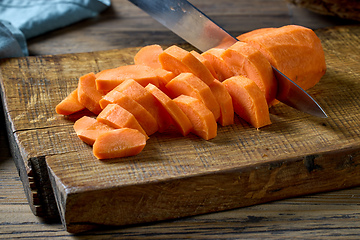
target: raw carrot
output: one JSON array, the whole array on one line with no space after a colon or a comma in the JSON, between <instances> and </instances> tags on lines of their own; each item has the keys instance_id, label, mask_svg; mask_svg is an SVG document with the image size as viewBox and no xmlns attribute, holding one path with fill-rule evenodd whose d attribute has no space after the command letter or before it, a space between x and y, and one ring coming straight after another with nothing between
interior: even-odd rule
<instances>
[{"instance_id":1,"label":"raw carrot","mask_svg":"<svg viewBox=\"0 0 360 240\"><path fill-rule=\"evenodd\" d=\"M221 57L221 54L226 50L218 48L217 48L213 48L206 51L201 54L204 58L208 60L213 67L214 71L216 72L217 78L221 82L230 77L234 76L234 74L231 70L230 68L224 61Z\"/></svg>"},{"instance_id":2,"label":"raw carrot","mask_svg":"<svg viewBox=\"0 0 360 240\"><path fill-rule=\"evenodd\" d=\"M310 88L316 84L326 72L326 65L324 53L320 40L311 29L295 25L288 25L265 32L261 34L255 34L242 40L256 48L267 58L269 62L305 90Z\"/></svg>"},{"instance_id":3,"label":"raw carrot","mask_svg":"<svg viewBox=\"0 0 360 240\"><path fill-rule=\"evenodd\" d=\"M158 131L158 124L156 119L141 105L130 97L114 89L104 96L102 100L100 100L100 104L102 108L104 108L109 104L113 104L111 103L117 104L125 109L134 115L137 120L146 133L149 136L157 131Z\"/></svg>"},{"instance_id":4,"label":"raw carrot","mask_svg":"<svg viewBox=\"0 0 360 240\"><path fill-rule=\"evenodd\" d=\"M115 129L103 123L99 122L95 119L90 117L84 116L76 121L74 125L74 129L77 134L78 137L84 142L90 145L94 144L96 138L103 133L114 130Z\"/></svg>"},{"instance_id":5,"label":"raw carrot","mask_svg":"<svg viewBox=\"0 0 360 240\"><path fill-rule=\"evenodd\" d=\"M218 77L212 65L206 58L196 51L194 50L190 51L190 53L194 55L202 64L206 66L215 79L218 79Z\"/></svg>"},{"instance_id":6,"label":"raw carrot","mask_svg":"<svg viewBox=\"0 0 360 240\"><path fill-rule=\"evenodd\" d=\"M59 114L65 115L69 115L82 110L86 108L78 101L78 93L77 88L74 90L57 105L55 111Z\"/></svg>"},{"instance_id":7,"label":"raw carrot","mask_svg":"<svg viewBox=\"0 0 360 240\"><path fill-rule=\"evenodd\" d=\"M145 87L159 102L167 111L172 118L173 122L175 126L183 136L185 136L189 133L192 128L192 124L186 115L179 107L175 102L159 89L154 85L150 84Z\"/></svg>"},{"instance_id":8,"label":"raw carrot","mask_svg":"<svg viewBox=\"0 0 360 240\"><path fill-rule=\"evenodd\" d=\"M101 134L95 141L93 145L93 154L99 159L104 159L117 158L137 155L143 150L146 144L146 137L142 133L135 129L126 128L117 129Z\"/></svg>"},{"instance_id":9,"label":"raw carrot","mask_svg":"<svg viewBox=\"0 0 360 240\"><path fill-rule=\"evenodd\" d=\"M108 104L101 112L97 117L97 121L101 122L110 126L117 129L120 128L129 128L136 129L146 136L146 138L148 138L147 134L136 119L133 114L128 111L120 106L116 104Z\"/></svg>"},{"instance_id":10,"label":"raw carrot","mask_svg":"<svg viewBox=\"0 0 360 240\"><path fill-rule=\"evenodd\" d=\"M265 97L263 93L254 81L250 79L243 76L234 76L224 81L223 83L228 91L232 98L234 110L240 117L255 127L258 128L271 124L268 106Z\"/></svg>"},{"instance_id":11,"label":"raw carrot","mask_svg":"<svg viewBox=\"0 0 360 240\"><path fill-rule=\"evenodd\" d=\"M181 73L187 72L192 73L203 81L208 85L212 83L215 78L213 76L207 67L203 64L192 54L190 52L175 45L173 45L164 50L159 56L159 60L161 64L163 69L173 72L177 75Z\"/></svg>"},{"instance_id":12,"label":"raw carrot","mask_svg":"<svg viewBox=\"0 0 360 240\"><path fill-rule=\"evenodd\" d=\"M195 98L189 96L181 95L173 100L187 116L192 124L193 125L192 132L198 136L204 138L202 139L208 140L216 137L217 133L217 124L213 114L205 105L203 102Z\"/></svg>"},{"instance_id":13,"label":"raw carrot","mask_svg":"<svg viewBox=\"0 0 360 240\"><path fill-rule=\"evenodd\" d=\"M157 120L158 126L158 132L164 132L171 124L171 117L161 105L150 92L148 92L145 88L135 81L131 79L127 79L121 84L116 87L115 90L120 92L128 96L137 102L141 105Z\"/></svg>"},{"instance_id":14,"label":"raw carrot","mask_svg":"<svg viewBox=\"0 0 360 240\"><path fill-rule=\"evenodd\" d=\"M220 107L220 111L221 113L219 118L217 121L223 126L225 126L230 125L234 123L234 112L232 100L231 96L222 82L216 80L209 86L218 103Z\"/></svg>"},{"instance_id":15,"label":"raw carrot","mask_svg":"<svg viewBox=\"0 0 360 240\"><path fill-rule=\"evenodd\" d=\"M159 87L158 78L154 72L153 73L153 68L143 65L126 65L122 66L112 69L108 69L101 71L98 75L96 79L96 85L97 89L105 92L109 92L122 82L128 79L132 79L138 82L141 86L146 86L149 82Z\"/></svg>"},{"instance_id":16,"label":"raw carrot","mask_svg":"<svg viewBox=\"0 0 360 240\"><path fill-rule=\"evenodd\" d=\"M170 81L166 86L166 87L173 98L182 95L186 95L194 97L202 101L206 106L213 114L216 120L220 117L220 107L216 99L208 85L206 84L193 74L191 73L181 73Z\"/></svg>"},{"instance_id":17,"label":"raw carrot","mask_svg":"<svg viewBox=\"0 0 360 240\"><path fill-rule=\"evenodd\" d=\"M96 122L96 119L88 116L84 116L75 121L75 122L73 126L74 130L77 135L91 126Z\"/></svg>"},{"instance_id":18,"label":"raw carrot","mask_svg":"<svg viewBox=\"0 0 360 240\"><path fill-rule=\"evenodd\" d=\"M160 45L154 44L153 45L149 45L141 48L136 54L134 57L134 63L137 65L145 65L150 67L154 69L161 68L161 64L159 60L159 56L163 51L162 47Z\"/></svg>"},{"instance_id":19,"label":"raw carrot","mask_svg":"<svg viewBox=\"0 0 360 240\"><path fill-rule=\"evenodd\" d=\"M248 37L252 37L258 35L259 35L269 32L273 31L273 30L277 28L259 28L261 29L256 29L249 32L244 33L236 37L238 40L243 41L247 39Z\"/></svg>"},{"instance_id":20,"label":"raw carrot","mask_svg":"<svg viewBox=\"0 0 360 240\"><path fill-rule=\"evenodd\" d=\"M79 78L78 87L78 99L79 103L86 107L89 110L95 114L98 114L101 110L99 103L103 96L103 94L99 92L96 88L95 81L95 73L91 72Z\"/></svg>"},{"instance_id":21,"label":"raw carrot","mask_svg":"<svg viewBox=\"0 0 360 240\"><path fill-rule=\"evenodd\" d=\"M277 93L277 81L273 73L273 69L268 61L259 50L244 42L237 42L225 50L221 56L222 58L232 70L236 75L242 75L254 81L263 92L268 103L272 102L275 98Z\"/></svg>"}]
</instances>

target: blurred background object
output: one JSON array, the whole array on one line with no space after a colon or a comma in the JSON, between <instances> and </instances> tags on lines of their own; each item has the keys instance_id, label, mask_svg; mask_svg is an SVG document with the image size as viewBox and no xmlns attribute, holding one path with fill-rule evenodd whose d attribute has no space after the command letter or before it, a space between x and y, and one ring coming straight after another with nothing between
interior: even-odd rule
<instances>
[{"instance_id":1,"label":"blurred background object","mask_svg":"<svg viewBox=\"0 0 360 240\"><path fill-rule=\"evenodd\" d=\"M286 0L289 2L297 6L305 8L309 10L320 14L327 15L336 16L341 18L355 20L360 21L360 0Z\"/></svg>"}]
</instances>

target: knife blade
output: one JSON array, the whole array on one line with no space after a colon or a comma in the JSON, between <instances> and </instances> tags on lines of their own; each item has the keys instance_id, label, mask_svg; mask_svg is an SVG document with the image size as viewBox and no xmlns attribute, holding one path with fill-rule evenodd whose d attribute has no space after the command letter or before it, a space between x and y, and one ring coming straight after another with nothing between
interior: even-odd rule
<instances>
[{"instance_id":1,"label":"knife blade","mask_svg":"<svg viewBox=\"0 0 360 240\"><path fill-rule=\"evenodd\" d=\"M186 41L201 51L206 51L211 48L220 47L225 49L238 41L238 40L217 24L192 4L186 0L128 0L147 13L152 17ZM285 104L291 107L314 116L325 118L327 115L317 102L305 91L294 82L273 66L272 67L276 78L277 78L279 87L276 99Z\"/></svg>"}]
</instances>

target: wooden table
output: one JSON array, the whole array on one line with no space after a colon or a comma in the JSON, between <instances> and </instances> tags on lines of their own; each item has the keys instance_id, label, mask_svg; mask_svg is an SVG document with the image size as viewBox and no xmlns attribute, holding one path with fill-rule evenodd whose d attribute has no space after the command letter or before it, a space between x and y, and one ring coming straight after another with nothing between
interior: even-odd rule
<instances>
[{"instance_id":1,"label":"wooden table","mask_svg":"<svg viewBox=\"0 0 360 240\"><path fill-rule=\"evenodd\" d=\"M331 239L348 238L357 239L360 232L359 222L360 212L360 187L344 190L295 198L228 211L156 223L124 227L110 228L89 232L74 236L63 230L60 222L45 222L41 219L33 215L28 205L21 182L9 150L4 121L3 111L1 111L0 148L1 152L0 161L0 238L22 238L39 239L47 237L66 239L76 238L83 239L140 239L175 239L184 238L207 239L272 238ZM112 0L112 6L96 18L86 20L32 39L28 41L30 55L56 54L85 52L142 46L153 43L164 44L182 43L184 41L170 32L133 5L124 0ZM262 27L275 27L290 24L299 24L315 29L340 25L357 24L353 22L315 14L288 4L282 0L235 1L195 0L191 1L234 35Z\"/></svg>"}]
</instances>

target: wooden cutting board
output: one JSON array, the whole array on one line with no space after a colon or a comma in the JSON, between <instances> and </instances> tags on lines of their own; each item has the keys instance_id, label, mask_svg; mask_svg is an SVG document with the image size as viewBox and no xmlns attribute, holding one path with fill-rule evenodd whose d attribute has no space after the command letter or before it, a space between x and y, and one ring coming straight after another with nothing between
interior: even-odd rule
<instances>
[{"instance_id":1,"label":"wooden cutting board","mask_svg":"<svg viewBox=\"0 0 360 240\"><path fill-rule=\"evenodd\" d=\"M326 74L316 86L308 91L324 109L329 117L324 119L306 115L282 104L278 104L270 110L273 124L257 130L236 117L234 125L219 128L217 137L207 142L191 134L184 138L172 130L151 136L143 152L133 157L101 161L92 156L92 148L79 140L71 127L78 116L64 117L55 113L55 106L77 86L78 77L84 74L131 63L137 48L85 53L5 59L0 62L1 91L7 122L8 133L13 155L23 183L25 191L34 214L46 218L60 217L67 231L76 233L104 225L124 225L163 220L241 207L302 195L351 187L360 185L360 52L360 26L316 30L323 43L328 68Z\"/></svg>"}]
</instances>

